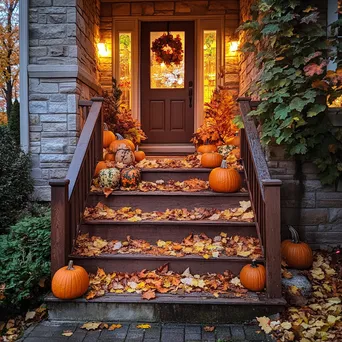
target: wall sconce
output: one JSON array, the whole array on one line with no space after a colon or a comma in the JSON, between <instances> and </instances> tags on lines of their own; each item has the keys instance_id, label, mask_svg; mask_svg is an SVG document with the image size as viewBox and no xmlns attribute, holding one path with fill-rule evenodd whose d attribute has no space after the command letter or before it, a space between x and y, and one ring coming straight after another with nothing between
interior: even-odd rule
<instances>
[{"instance_id":1,"label":"wall sconce","mask_svg":"<svg viewBox=\"0 0 342 342\"><path fill-rule=\"evenodd\" d=\"M108 57L110 56L110 52L106 43L99 43L97 44L98 52L99 56L102 57Z\"/></svg>"},{"instance_id":2,"label":"wall sconce","mask_svg":"<svg viewBox=\"0 0 342 342\"><path fill-rule=\"evenodd\" d=\"M234 52L238 51L239 45L239 41L231 41L230 44L230 52Z\"/></svg>"}]
</instances>

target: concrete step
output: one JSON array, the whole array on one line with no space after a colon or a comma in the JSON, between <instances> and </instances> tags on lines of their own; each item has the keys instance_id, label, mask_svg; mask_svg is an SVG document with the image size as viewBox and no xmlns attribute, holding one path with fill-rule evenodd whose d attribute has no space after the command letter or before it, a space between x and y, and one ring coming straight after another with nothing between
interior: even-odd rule
<instances>
[{"instance_id":1,"label":"concrete step","mask_svg":"<svg viewBox=\"0 0 342 342\"><path fill-rule=\"evenodd\" d=\"M222 273L227 270L230 270L234 275L238 275L243 267L247 264L251 262L251 259L242 257L231 257L223 256L216 258L205 259L201 256L197 255L187 255L182 257L140 254L103 254L95 257L87 257L74 255L70 255L69 258L74 260L75 264L83 267L90 273L95 273L99 267L105 270L106 273L119 272L126 272L130 273L137 272L143 269L152 270L157 268L164 264L169 264L169 270L178 273L183 273L189 266L192 274L215 273ZM263 263L265 259L261 258L257 261Z\"/></svg>"},{"instance_id":2,"label":"concrete step","mask_svg":"<svg viewBox=\"0 0 342 342\"><path fill-rule=\"evenodd\" d=\"M235 235L257 237L256 226L254 222L215 221L206 220L192 221L145 221L135 222L123 221L101 220L95 220L93 221L86 221L81 225L80 230L82 234L87 233L91 236L100 236L104 239L109 240L125 240L128 235L135 239L143 239L151 243L155 243L158 239L175 241L180 242L191 233L196 234L204 233L209 237L213 238L223 232L227 233L229 237Z\"/></svg>"},{"instance_id":3,"label":"concrete step","mask_svg":"<svg viewBox=\"0 0 342 342\"><path fill-rule=\"evenodd\" d=\"M88 321L105 322L109 321L122 322L130 321L147 322L175 322L208 324L223 323L231 323L244 322L253 319L258 316L268 315L282 311L286 304L285 300L281 298L277 299L268 299L263 292L259 294L250 292L246 298L226 298L222 297L216 298L213 295L204 293L196 293L181 295L157 294L157 298L150 301L141 299L141 296L136 294L108 294L102 297L87 300L83 298L72 300L60 300L49 294L45 299L48 307L49 319L55 321L60 321L81 322Z\"/></svg>"},{"instance_id":4,"label":"concrete step","mask_svg":"<svg viewBox=\"0 0 342 342\"><path fill-rule=\"evenodd\" d=\"M240 192L232 193L218 193L210 190L197 192L175 192L155 191L151 192L129 191L118 191L114 191L106 199L103 193L95 192L90 193L87 200L87 206L90 207L96 206L97 203L100 202L112 208L117 209L124 207L130 207L139 208L145 211L164 211L167 209L183 208L192 209L196 207L213 208L223 210L230 208L240 207L239 202L249 200L249 194Z\"/></svg>"}]
</instances>

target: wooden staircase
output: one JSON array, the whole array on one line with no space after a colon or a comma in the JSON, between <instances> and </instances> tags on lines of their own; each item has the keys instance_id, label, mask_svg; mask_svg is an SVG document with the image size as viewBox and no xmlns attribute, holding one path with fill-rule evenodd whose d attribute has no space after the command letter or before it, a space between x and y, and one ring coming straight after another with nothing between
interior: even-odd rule
<instances>
[{"instance_id":1,"label":"wooden staircase","mask_svg":"<svg viewBox=\"0 0 342 342\"><path fill-rule=\"evenodd\" d=\"M205 259L198 255L187 255L183 257L137 254L102 254L92 257L72 255L73 244L77 235L87 233L91 236L98 236L107 240L123 240L129 235L136 239L143 239L154 243L159 239L163 240L180 241L191 233L198 234L203 233L212 238L225 231L229 236L236 235L258 237L262 242L263 255L258 262L264 263L267 269L267 285L265 293L250 293L244 298L215 297L205 293L197 293L177 295L158 294L156 299L149 301L143 300L140 295L130 294L108 294L102 297L89 300L83 298L70 301L61 301L50 295L46 299L49 309L49 317L53 320L87 321L91 320L102 321L179 321L192 323L235 322L253 318L257 315L262 315L280 311L285 303L281 296L280 271L280 182L270 178L257 136L254 124L245 115L250 109L249 99L242 99L240 104L245 120L246 131L241 132L241 151L244 169L241 175L248 192L226 194L209 191L193 192L162 192L116 191L107 198L102 194L89 191L95 165L102 155L102 120L100 99L94 99L92 103L85 103L82 110L88 114L67 178L61 181L51 181L52 191L52 273L66 264L68 259L72 259L91 273L96 273L97 268L101 267L107 272L136 272L145 269L153 270L168 262L171 271L182 273L188 266L193 274L220 273L229 270L237 276L242 267L251 261L247 258L234 256L222 256L218 258ZM182 208L192 209L196 207L214 208L222 210L239 206L239 201L251 200L256 220L252 222L220 221L203 220L197 221L142 221L136 222L104 220L85 221L82 216L85 206L91 207L100 202L111 208L133 207L148 211ZM148 181L165 180L186 180L192 178L208 179L210 169L194 168L192 169L142 169L142 179Z\"/></svg>"}]
</instances>

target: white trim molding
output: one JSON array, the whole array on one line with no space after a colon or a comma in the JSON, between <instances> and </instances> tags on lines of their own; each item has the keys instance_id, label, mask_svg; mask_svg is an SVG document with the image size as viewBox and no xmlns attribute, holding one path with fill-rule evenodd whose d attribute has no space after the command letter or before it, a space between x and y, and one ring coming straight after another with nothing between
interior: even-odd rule
<instances>
[{"instance_id":1,"label":"white trim molding","mask_svg":"<svg viewBox=\"0 0 342 342\"><path fill-rule=\"evenodd\" d=\"M21 147L25 153L29 152L29 118L28 95L28 72L27 68L28 66L29 44L29 25L28 21L29 13L29 3L28 5L29 0L19 0L19 22L20 24L19 29L20 63L20 85L19 89L20 103L20 141Z\"/></svg>"}]
</instances>

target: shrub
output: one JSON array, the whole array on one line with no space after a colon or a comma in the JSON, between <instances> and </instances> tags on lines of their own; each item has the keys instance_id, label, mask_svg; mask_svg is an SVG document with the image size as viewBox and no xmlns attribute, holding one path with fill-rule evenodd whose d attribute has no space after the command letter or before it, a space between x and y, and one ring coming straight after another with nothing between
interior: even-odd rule
<instances>
[{"instance_id":1,"label":"shrub","mask_svg":"<svg viewBox=\"0 0 342 342\"><path fill-rule=\"evenodd\" d=\"M10 118L8 124L11 134L17 145L20 145L20 106L18 100L15 100L11 108L11 113Z\"/></svg>"},{"instance_id":2,"label":"shrub","mask_svg":"<svg viewBox=\"0 0 342 342\"><path fill-rule=\"evenodd\" d=\"M50 228L51 224L50 215L50 210L46 210L42 216L38 217L27 216L11 227L9 234L0 236L0 312L1 306L5 306L8 310L23 309L39 300L39 296L42 292L42 279L49 279L50 269Z\"/></svg>"},{"instance_id":3,"label":"shrub","mask_svg":"<svg viewBox=\"0 0 342 342\"><path fill-rule=\"evenodd\" d=\"M0 201L1 205L0 216L0 230L7 228L12 224L14 224L20 212L26 205L33 188L33 182L30 174L31 170L31 164L29 155L25 154L15 142L7 126L0 126Z\"/></svg>"}]
</instances>

